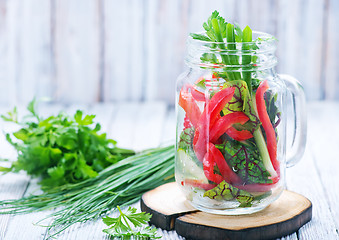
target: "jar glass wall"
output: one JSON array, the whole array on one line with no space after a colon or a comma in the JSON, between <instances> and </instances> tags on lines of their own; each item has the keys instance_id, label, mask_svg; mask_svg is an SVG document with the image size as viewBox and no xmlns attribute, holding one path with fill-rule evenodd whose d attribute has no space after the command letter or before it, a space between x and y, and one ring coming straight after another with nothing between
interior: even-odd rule
<instances>
[{"instance_id":1,"label":"jar glass wall","mask_svg":"<svg viewBox=\"0 0 339 240\"><path fill-rule=\"evenodd\" d=\"M223 214L247 214L261 210L278 198L285 186L286 146L286 119L285 100L288 90L284 82L275 72L274 68L277 62L275 55L276 43L273 37L265 33L253 32L253 38L258 40L248 43L234 43L234 48L225 43L213 43L196 40L192 38L188 39L186 63L189 69L178 77L176 95L177 130L176 149L176 162L175 173L177 182L191 204L198 209L212 213Z\"/></svg>"}]
</instances>

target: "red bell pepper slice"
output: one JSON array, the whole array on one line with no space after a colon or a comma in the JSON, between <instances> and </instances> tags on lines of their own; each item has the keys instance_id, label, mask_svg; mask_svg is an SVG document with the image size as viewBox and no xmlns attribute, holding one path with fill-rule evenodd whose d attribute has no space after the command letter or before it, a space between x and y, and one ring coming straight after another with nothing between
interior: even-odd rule
<instances>
[{"instance_id":1,"label":"red bell pepper slice","mask_svg":"<svg viewBox=\"0 0 339 240\"><path fill-rule=\"evenodd\" d=\"M243 184L238 185L234 185L234 187L239 188L239 189L251 192L266 192L270 190L275 187L278 182L280 179L280 177L278 176L272 179L272 183L260 184L247 184L243 185Z\"/></svg>"},{"instance_id":2,"label":"red bell pepper slice","mask_svg":"<svg viewBox=\"0 0 339 240\"><path fill-rule=\"evenodd\" d=\"M210 130L211 128L220 115L220 113L225 106L232 98L234 94L235 88L233 87L229 87L231 88L226 88L214 94L210 101L208 103L205 109L205 112L207 108L207 113L210 121L209 126Z\"/></svg>"},{"instance_id":3,"label":"red bell pepper slice","mask_svg":"<svg viewBox=\"0 0 339 240\"><path fill-rule=\"evenodd\" d=\"M191 93L189 92L185 86L181 89L179 96L179 105L183 108L186 113L186 115L193 125L195 127L197 126L199 119L201 115L201 112Z\"/></svg>"},{"instance_id":4,"label":"red bell pepper slice","mask_svg":"<svg viewBox=\"0 0 339 240\"><path fill-rule=\"evenodd\" d=\"M250 131L246 130L242 130L240 131L234 128L235 127L230 127L230 128L226 130L226 134L230 136L232 138L237 141L244 141L249 139L253 137L252 133Z\"/></svg>"},{"instance_id":5,"label":"red bell pepper slice","mask_svg":"<svg viewBox=\"0 0 339 240\"><path fill-rule=\"evenodd\" d=\"M208 141L209 131L213 126L216 120L220 119L220 113L227 103L232 99L234 92L235 88L226 88L216 93L207 104L198 122L193 141L193 148L195 152L198 159L202 161L204 157L207 150L207 145Z\"/></svg>"},{"instance_id":6,"label":"red bell pepper slice","mask_svg":"<svg viewBox=\"0 0 339 240\"><path fill-rule=\"evenodd\" d=\"M214 143L216 141L234 124L237 123L243 124L249 120L249 118L242 112L234 112L226 115L217 120L216 122L210 131L210 141ZM233 134L235 132L231 132L232 135Z\"/></svg>"},{"instance_id":7,"label":"red bell pepper slice","mask_svg":"<svg viewBox=\"0 0 339 240\"><path fill-rule=\"evenodd\" d=\"M222 176L225 181L231 184L241 184L242 182L241 178L230 168L220 150L216 148L214 144L210 143L209 142L209 147L208 151L213 157L216 164L217 165Z\"/></svg>"},{"instance_id":8,"label":"red bell pepper slice","mask_svg":"<svg viewBox=\"0 0 339 240\"><path fill-rule=\"evenodd\" d=\"M195 88L193 86L189 85L187 88L189 89L193 97L196 101L206 101L206 98L204 93L199 91Z\"/></svg>"},{"instance_id":9,"label":"red bell pepper slice","mask_svg":"<svg viewBox=\"0 0 339 240\"><path fill-rule=\"evenodd\" d=\"M205 175L207 179L218 184L223 181L223 177L218 174L215 174L214 172L214 168L215 164L213 156L211 153L212 152L206 152L206 153L203 160L203 170Z\"/></svg>"},{"instance_id":10,"label":"red bell pepper slice","mask_svg":"<svg viewBox=\"0 0 339 240\"><path fill-rule=\"evenodd\" d=\"M267 80L266 80L262 82L261 83L258 88L255 96L256 100L257 110L259 119L261 122L263 127L266 134L267 144L267 149L274 169L279 173L279 163L277 159L277 145L275 131L270 120L267 112L266 105L264 98L264 94L267 90L269 87Z\"/></svg>"}]
</instances>

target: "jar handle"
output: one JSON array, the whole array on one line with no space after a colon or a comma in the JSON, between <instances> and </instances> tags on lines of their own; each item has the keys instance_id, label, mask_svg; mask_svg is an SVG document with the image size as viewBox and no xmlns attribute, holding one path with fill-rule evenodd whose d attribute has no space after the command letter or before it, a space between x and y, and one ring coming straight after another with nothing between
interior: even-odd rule
<instances>
[{"instance_id":1,"label":"jar handle","mask_svg":"<svg viewBox=\"0 0 339 240\"><path fill-rule=\"evenodd\" d=\"M307 132L307 122L306 101L304 91L302 85L298 82L296 78L286 74L279 74L279 77L284 81L288 91L292 97L292 104L294 115L294 126L295 126L293 134L292 143L290 149L287 149L287 159L286 166L290 167L294 166L297 162L299 162L304 153L306 144Z\"/></svg>"}]
</instances>

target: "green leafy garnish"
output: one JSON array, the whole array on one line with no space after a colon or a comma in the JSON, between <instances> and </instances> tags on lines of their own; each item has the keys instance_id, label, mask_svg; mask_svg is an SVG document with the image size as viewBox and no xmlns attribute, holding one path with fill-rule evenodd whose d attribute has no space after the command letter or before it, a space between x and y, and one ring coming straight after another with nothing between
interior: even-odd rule
<instances>
[{"instance_id":1,"label":"green leafy garnish","mask_svg":"<svg viewBox=\"0 0 339 240\"><path fill-rule=\"evenodd\" d=\"M204 53L201 58L200 58L202 62L212 63L214 64L218 64L219 62L215 54L211 53Z\"/></svg>"},{"instance_id":2,"label":"green leafy garnish","mask_svg":"<svg viewBox=\"0 0 339 240\"><path fill-rule=\"evenodd\" d=\"M11 134L6 133L6 139L18 151L18 157L16 161L12 162L10 169L0 169L4 172L18 172L22 170L35 177L41 177L40 185L45 189L70 183L76 183L86 179L96 177L100 171L108 167L108 166L134 154L131 150L116 148L116 141L107 138L105 133L99 133L101 126L92 122L96 115L84 115L83 112L78 110L72 117L62 113L56 116L51 116L45 119L40 118L35 109L35 99L29 103L27 108L31 115L23 117L30 120L18 121L16 108L5 116L1 116L4 120L16 123L21 129Z\"/></svg>"},{"instance_id":3,"label":"green leafy garnish","mask_svg":"<svg viewBox=\"0 0 339 240\"><path fill-rule=\"evenodd\" d=\"M185 151L191 149L192 147L193 140L194 134L195 131L193 127L189 128L187 128L181 132L180 137L180 139L178 143L178 148L184 149Z\"/></svg>"},{"instance_id":4,"label":"green leafy garnish","mask_svg":"<svg viewBox=\"0 0 339 240\"><path fill-rule=\"evenodd\" d=\"M252 131L258 128L260 124L260 122L256 114L251 97L249 91L248 86L245 81L239 80L238 80L230 82L226 82L223 87L234 87L235 91L231 101L228 102L223 110L223 112L225 115L229 113L238 111L242 111L249 117L251 125L252 125L250 130Z\"/></svg>"},{"instance_id":5,"label":"green leafy garnish","mask_svg":"<svg viewBox=\"0 0 339 240\"><path fill-rule=\"evenodd\" d=\"M204 193L204 197L208 197L211 199L220 200L224 200L228 201L232 200L236 200L240 203L240 207L246 207L251 206L251 203L254 199L253 195L252 195L246 191L238 189L239 188L234 187L228 183L224 180L215 187L213 189L209 190Z\"/></svg>"},{"instance_id":6,"label":"green leafy garnish","mask_svg":"<svg viewBox=\"0 0 339 240\"><path fill-rule=\"evenodd\" d=\"M135 208L129 207L125 214L122 212L119 206L116 206L120 214L117 218L107 217L103 218L103 222L110 228L102 230L106 233L113 237L125 238L130 238L133 236L143 239L157 239L162 237L156 235L156 228L151 228L150 226L144 227L140 230L134 230L131 225L132 224L135 228L139 227L139 228L148 223L152 215L144 212L136 213L137 209Z\"/></svg>"},{"instance_id":7,"label":"green leafy garnish","mask_svg":"<svg viewBox=\"0 0 339 240\"><path fill-rule=\"evenodd\" d=\"M222 152L229 165L246 184L261 183L272 183L272 179L269 179L270 175L263 164L262 159L260 155L254 142L247 145L240 144L238 141L228 140L223 143L217 146Z\"/></svg>"}]
</instances>

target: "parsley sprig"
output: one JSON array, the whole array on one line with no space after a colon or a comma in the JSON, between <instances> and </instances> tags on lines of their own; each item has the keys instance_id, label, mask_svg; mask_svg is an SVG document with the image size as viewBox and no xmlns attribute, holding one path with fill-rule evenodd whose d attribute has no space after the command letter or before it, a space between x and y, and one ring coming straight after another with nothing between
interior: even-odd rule
<instances>
[{"instance_id":1,"label":"parsley sprig","mask_svg":"<svg viewBox=\"0 0 339 240\"><path fill-rule=\"evenodd\" d=\"M138 213L136 208L129 207L127 211L124 214L118 205L117 208L120 214L117 218L107 217L103 218L103 222L110 228L102 230L106 233L113 237L117 237L125 239L129 239L133 236L142 239L155 239L162 238L156 235L156 229L149 226L144 227L142 226L148 223L152 215L148 213L142 212ZM135 230L135 228L139 228L141 230ZM134 228L130 225L133 224Z\"/></svg>"}]
</instances>

